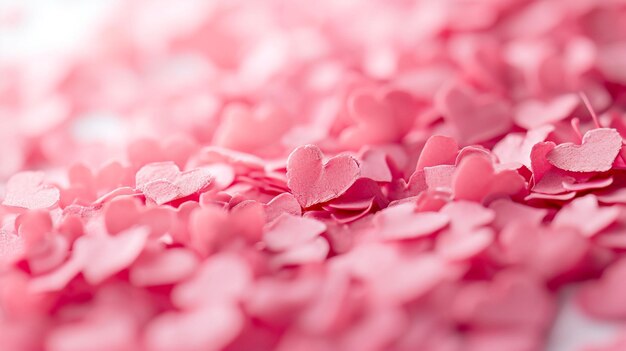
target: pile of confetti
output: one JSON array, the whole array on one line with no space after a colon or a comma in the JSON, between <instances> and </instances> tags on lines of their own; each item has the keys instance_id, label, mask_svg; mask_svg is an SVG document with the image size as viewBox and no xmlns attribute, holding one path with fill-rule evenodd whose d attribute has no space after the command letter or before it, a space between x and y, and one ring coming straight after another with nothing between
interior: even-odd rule
<instances>
[{"instance_id":1,"label":"pile of confetti","mask_svg":"<svg viewBox=\"0 0 626 351\"><path fill-rule=\"evenodd\" d=\"M94 32L73 48L44 57L0 58L0 350L15 351L545 351L566 291L587 317L613 324L618 332L606 340L572 351L624 351L626 345L626 264L626 16L626 0L400 0L358 1L354 0L180 1L130 0L113 8ZM23 27L30 17L18 7L0 18L0 29Z\"/></svg>"}]
</instances>

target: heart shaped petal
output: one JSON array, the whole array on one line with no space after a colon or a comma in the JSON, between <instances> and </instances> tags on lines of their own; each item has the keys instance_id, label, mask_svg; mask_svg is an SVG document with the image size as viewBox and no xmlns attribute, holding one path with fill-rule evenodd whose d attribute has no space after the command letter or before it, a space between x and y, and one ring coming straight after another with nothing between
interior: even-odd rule
<instances>
[{"instance_id":1,"label":"heart shaped petal","mask_svg":"<svg viewBox=\"0 0 626 351\"><path fill-rule=\"evenodd\" d=\"M585 133L581 145L577 145L568 143L558 145L546 155L547 160L556 167L563 170L574 172L604 172L610 170L622 147L622 137L615 129L605 128L598 128Z\"/></svg>"},{"instance_id":2,"label":"heart shaped petal","mask_svg":"<svg viewBox=\"0 0 626 351\"><path fill-rule=\"evenodd\" d=\"M288 185L294 195L298 200L302 206L306 208L316 204L326 202L342 195L360 176L360 170L358 162L353 157L346 155L340 155L333 157L323 164L323 155L320 149L313 145L307 145L295 149L289 156L287 163L287 171Z\"/></svg>"}]
</instances>

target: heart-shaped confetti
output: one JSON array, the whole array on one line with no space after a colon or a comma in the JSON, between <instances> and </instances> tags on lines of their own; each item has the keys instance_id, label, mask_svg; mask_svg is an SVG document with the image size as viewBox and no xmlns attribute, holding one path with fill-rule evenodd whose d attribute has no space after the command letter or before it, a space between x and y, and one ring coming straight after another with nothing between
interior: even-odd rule
<instances>
[{"instance_id":1,"label":"heart-shaped confetti","mask_svg":"<svg viewBox=\"0 0 626 351\"><path fill-rule=\"evenodd\" d=\"M390 207L380 212L376 217L376 223L379 228L381 236L386 239L406 239L417 238L434 233L447 225L450 220L447 214L431 212L417 212L414 205L410 203L406 203ZM403 227L395 226L399 221L404 223Z\"/></svg>"},{"instance_id":2,"label":"heart-shaped confetti","mask_svg":"<svg viewBox=\"0 0 626 351\"><path fill-rule=\"evenodd\" d=\"M455 198L462 200L468 200L481 202L501 196L507 196L516 194L524 188L524 180L516 171L505 170L498 172L495 171L490 161L481 156L472 155L464 159L459 165L455 171L452 182L452 185Z\"/></svg>"},{"instance_id":3,"label":"heart-shaped confetti","mask_svg":"<svg viewBox=\"0 0 626 351\"><path fill-rule=\"evenodd\" d=\"M156 351L331 351L335 350L394 351L621 351L625 349L626 205L626 45L624 0L360 1L181 1L170 7L151 0L134 0L94 8L73 0L51 4L14 1L0 9L0 75L0 349L12 351L129 350Z\"/></svg>"},{"instance_id":4,"label":"heart-shaped confetti","mask_svg":"<svg viewBox=\"0 0 626 351\"><path fill-rule=\"evenodd\" d=\"M266 229L264 236L264 241L268 248L272 250L280 251L300 245L310 241L325 231L326 227L323 223L313 219L301 217L297 217L285 214L280 217Z\"/></svg>"},{"instance_id":5,"label":"heart-shaped confetti","mask_svg":"<svg viewBox=\"0 0 626 351\"><path fill-rule=\"evenodd\" d=\"M208 169L199 168L183 172L181 172L175 164L171 162L165 162L161 163L154 163L146 165L137 172L135 181L137 189L143 192L146 197L151 199L159 205L194 194L207 187L211 182L213 178Z\"/></svg>"},{"instance_id":6,"label":"heart-shaped confetti","mask_svg":"<svg viewBox=\"0 0 626 351\"><path fill-rule=\"evenodd\" d=\"M280 138L290 127L291 119L285 112L268 105L259 106L253 110L245 106L237 105L227 106L223 113L224 121L220 124L220 128L216 131L215 140L215 144L224 147L241 151L257 153L275 140Z\"/></svg>"},{"instance_id":7,"label":"heart-shaped confetti","mask_svg":"<svg viewBox=\"0 0 626 351\"><path fill-rule=\"evenodd\" d=\"M341 142L347 147L352 148L366 144L381 144L389 142L399 141L411 127L413 123L417 106L412 96L406 92L382 89L382 91L366 91L355 93L350 102L351 113L357 124L343 131L340 137Z\"/></svg>"},{"instance_id":8,"label":"heart-shaped confetti","mask_svg":"<svg viewBox=\"0 0 626 351\"><path fill-rule=\"evenodd\" d=\"M557 168L573 172L604 172L610 170L622 147L622 138L618 132L614 129L604 128L600 128L589 131L585 134L580 145L568 143L558 145L546 155L547 160Z\"/></svg>"},{"instance_id":9,"label":"heart-shaped confetti","mask_svg":"<svg viewBox=\"0 0 626 351\"><path fill-rule=\"evenodd\" d=\"M346 155L338 155L324 162L322 153L316 146L308 145L296 149L290 154L287 163L287 171L288 185L294 195L302 206L306 208L316 204L325 202L333 199L339 196L347 190L358 178L360 174L360 170L358 162L353 157Z\"/></svg>"},{"instance_id":10,"label":"heart-shaped confetti","mask_svg":"<svg viewBox=\"0 0 626 351\"><path fill-rule=\"evenodd\" d=\"M467 87L454 85L450 85L438 93L437 100L437 107L448 121L454 130L458 138L462 144L469 144L477 142L486 141L492 138L502 135L510 129L512 124L510 106L504 101L492 96L479 95L474 91Z\"/></svg>"},{"instance_id":11,"label":"heart-shaped confetti","mask_svg":"<svg viewBox=\"0 0 626 351\"><path fill-rule=\"evenodd\" d=\"M40 209L52 207L59 201L60 195L59 191L55 186L44 184L45 175L41 172L23 172L15 175L10 178L6 185L6 194L2 204L8 206L30 209Z\"/></svg>"}]
</instances>

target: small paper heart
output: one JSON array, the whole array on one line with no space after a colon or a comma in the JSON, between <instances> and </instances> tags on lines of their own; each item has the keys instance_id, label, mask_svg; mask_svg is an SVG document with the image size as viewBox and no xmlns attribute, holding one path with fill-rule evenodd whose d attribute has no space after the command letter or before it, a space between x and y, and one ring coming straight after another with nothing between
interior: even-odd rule
<instances>
[{"instance_id":1,"label":"small paper heart","mask_svg":"<svg viewBox=\"0 0 626 351\"><path fill-rule=\"evenodd\" d=\"M21 172L11 177L7 183L6 194L5 198L2 204L7 206L18 207L29 209L42 209L54 206L60 200L60 191L55 187L50 185L44 184L44 172Z\"/></svg>"},{"instance_id":2,"label":"small paper heart","mask_svg":"<svg viewBox=\"0 0 626 351\"><path fill-rule=\"evenodd\" d=\"M311 145L306 145L295 149L289 156L287 163L287 170L288 186L300 204L305 208L309 207L316 204L326 202L342 195L360 176L360 169L357 160L351 156L347 155L340 155L333 157L323 164L323 155L321 151L317 146Z\"/></svg>"},{"instance_id":3,"label":"small paper heart","mask_svg":"<svg viewBox=\"0 0 626 351\"><path fill-rule=\"evenodd\" d=\"M160 162L146 165L139 170L136 175L136 186L138 190L142 191L147 198L151 199L159 205L164 204L177 199L185 197L198 192L207 187L212 182L213 178L208 168L198 168L183 172L180 171L177 165L172 162Z\"/></svg>"},{"instance_id":4,"label":"small paper heart","mask_svg":"<svg viewBox=\"0 0 626 351\"><path fill-rule=\"evenodd\" d=\"M576 145L572 143L566 143L558 145L546 155L547 160L554 166L563 170L574 172L604 172L610 170L622 147L622 137L615 129L605 128L599 128L586 132L583 138L581 145Z\"/></svg>"}]
</instances>

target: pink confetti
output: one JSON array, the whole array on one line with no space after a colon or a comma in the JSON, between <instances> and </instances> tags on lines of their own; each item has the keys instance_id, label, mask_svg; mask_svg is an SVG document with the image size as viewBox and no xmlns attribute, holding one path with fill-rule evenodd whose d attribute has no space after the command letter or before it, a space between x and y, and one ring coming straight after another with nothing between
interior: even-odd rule
<instances>
[{"instance_id":1,"label":"pink confetti","mask_svg":"<svg viewBox=\"0 0 626 351\"><path fill-rule=\"evenodd\" d=\"M40 209L52 207L59 201L59 190L55 187L44 183L45 174L41 172L22 172L11 177L7 183L6 188L6 194L2 204L8 206L30 209Z\"/></svg>"},{"instance_id":2,"label":"pink confetti","mask_svg":"<svg viewBox=\"0 0 626 351\"><path fill-rule=\"evenodd\" d=\"M415 115L416 103L411 95L401 91L383 91L369 91L359 92L354 95L350 102L351 113L356 122L356 125L345 129L340 136L340 141L349 148L359 145L368 144L378 144L390 142L399 141L412 126Z\"/></svg>"},{"instance_id":3,"label":"pink confetti","mask_svg":"<svg viewBox=\"0 0 626 351\"><path fill-rule=\"evenodd\" d=\"M302 206L306 208L316 204L331 200L339 196L347 190L356 180L360 174L360 170L358 162L351 156L343 155L335 156L323 164L323 154L317 147L308 145L296 149L289 156L287 163L287 169L288 185L291 190Z\"/></svg>"},{"instance_id":4,"label":"pink confetti","mask_svg":"<svg viewBox=\"0 0 626 351\"><path fill-rule=\"evenodd\" d=\"M575 145L569 143L558 145L546 155L548 161L556 167L565 170L575 172L604 172L610 170L614 162L622 147L622 138L616 130L604 128L590 130L584 136L581 145Z\"/></svg>"},{"instance_id":5,"label":"pink confetti","mask_svg":"<svg viewBox=\"0 0 626 351\"><path fill-rule=\"evenodd\" d=\"M472 155L462 160L455 172L452 181L452 186L455 198L461 200L467 200L481 202L503 196L508 196L516 194L525 187L524 180L517 172L509 170L505 170L498 172L495 171L490 161L481 156L476 156Z\"/></svg>"},{"instance_id":6,"label":"pink confetti","mask_svg":"<svg viewBox=\"0 0 626 351\"><path fill-rule=\"evenodd\" d=\"M451 86L439 92L437 103L439 109L455 131L457 136L462 144L469 144L488 140L506 133L512 126L510 107L506 102L493 96L481 95L467 87L461 86Z\"/></svg>"},{"instance_id":7,"label":"pink confetti","mask_svg":"<svg viewBox=\"0 0 626 351\"><path fill-rule=\"evenodd\" d=\"M177 166L171 162L165 162L163 163L154 163L146 165L137 172L135 182L137 189L143 192L147 198L151 199L159 205L194 194L205 188L209 185L213 178L208 170L200 168L191 170L184 172L180 172Z\"/></svg>"},{"instance_id":8,"label":"pink confetti","mask_svg":"<svg viewBox=\"0 0 626 351\"><path fill-rule=\"evenodd\" d=\"M376 222L382 237L388 239L409 239L431 234L443 228L449 223L450 219L448 215L442 213L428 212L417 212L415 207L411 202L389 207L376 215ZM402 226L395 225L402 222Z\"/></svg>"},{"instance_id":9,"label":"pink confetti","mask_svg":"<svg viewBox=\"0 0 626 351\"><path fill-rule=\"evenodd\" d=\"M196 269L198 261L194 254L184 249L178 249L174 248L165 251L152 253L148 252L137 260L130 269L129 276L130 281L135 285L140 286L154 286L172 284L183 280L190 276Z\"/></svg>"},{"instance_id":10,"label":"pink confetti","mask_svg":"<svg viewBox=\"0 0 626 351\"><path fill-rule=\"evenodd\" d=\"M268 248L272 250L280 251L294 247L305 243L315 238L326 230L326 226L321 222L314 219L293 216L286 214L279 218L267 228L264 234L264 241Z\"/></svg>"},{"instance_id":11,"label":"pink confetti","mask_svg":"<svg viewBox=\"0 0 626 351\"><path fill-rule=\"evenodd\" d=\"M135 0L93 8L88 0L32 6L15 1L0 18L0 78L0 349L10 351L337 351L616 351L625 349L626 237L626 4L623 0L358 1L302 0L162 2Z\"/></svg>"}]
</instances>

